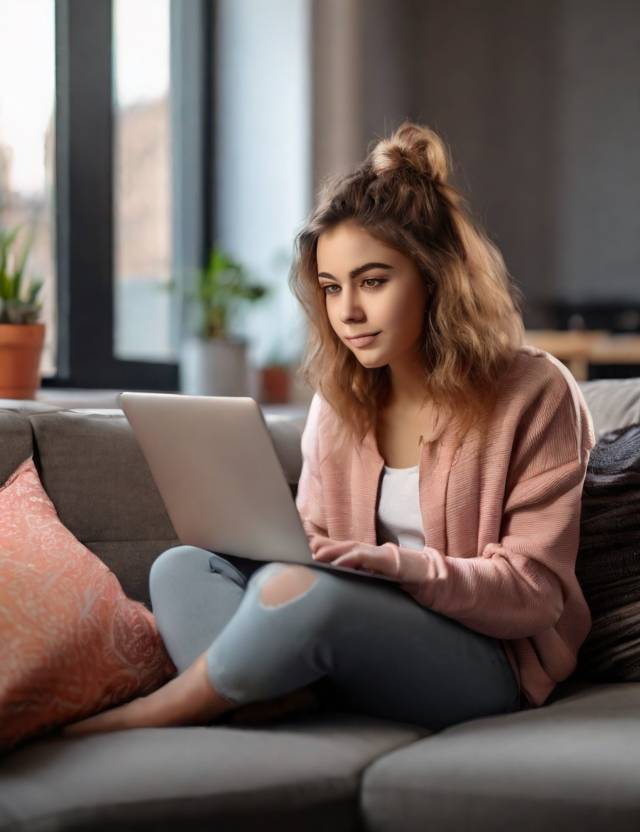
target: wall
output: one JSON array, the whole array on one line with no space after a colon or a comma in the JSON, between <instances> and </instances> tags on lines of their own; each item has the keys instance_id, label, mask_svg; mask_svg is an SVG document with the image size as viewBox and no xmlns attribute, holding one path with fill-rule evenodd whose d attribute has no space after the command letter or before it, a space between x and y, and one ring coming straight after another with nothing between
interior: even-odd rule
<instances>
[{"instance_id":1,"label":"wall","mask_svg":"<svg viewBox=\"0 0 640 832\"><path fill-rule=\"evenodd\" d=\"M525 319L530 327L550 322L544 311L551 301L624 300L640 304L640 108L637 101L640 72L640 4L631 0L481 0L366 0L348 0L347 4L361 17L352 54L359 57L354 71L359 91L359 133L351 132L351 157L361 159L373 137L386 134L405 117L421 121L436 129L449 144L456 167L452 179L468 196L472 210L502 251L509 269L527 296ZM314 187L333 164L326 152L315 170ZM335 167L344 167L344 154L335 160ZM339 121L330 126L340 131Z\"/></svg>"},{"instance_id":2,"label":"wall","mask_svg":"<svg viewBox=\"0 0 640 832\"><path fill-rule=\"evenodd\" d=\"M215 228L217 241L252 272L254 281L272 287L272 295L238 311L230 329L233 334L249 334L251 364L258 367L277 351L285 361L298 357L305 337L301 312L286 282L295 234L310 208L310 118L309 3L305 0L271 0L262 4L251 0L219 0L216 29L216 207Z\"/></svg>"}]
</instances>

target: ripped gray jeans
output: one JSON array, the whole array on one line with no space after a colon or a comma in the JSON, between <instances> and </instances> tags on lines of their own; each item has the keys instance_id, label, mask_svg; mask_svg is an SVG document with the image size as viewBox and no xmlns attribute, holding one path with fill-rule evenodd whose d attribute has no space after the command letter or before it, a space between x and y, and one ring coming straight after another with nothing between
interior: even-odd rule
<instances>
[{"instance_id":1,"label":"ripped gray jeans","mask_svg":"<svg viewBox=\"0 0 640 832\"><path fill-rule=\"evenodd\" d=\"M519 710L526 705L500 640L473 631L458 622L422 606L396 585L310 566L275 562L265 563L228 555L223 556L198 547L183 545L166 550L153 561L149 579L152 608L164 645L180 673L206 650L209 678L218 692L239 705L272 699L326 678L340 703L354 710L389 719L413 723L435 730L469 719Z\"/></svg>"}]
</instances>

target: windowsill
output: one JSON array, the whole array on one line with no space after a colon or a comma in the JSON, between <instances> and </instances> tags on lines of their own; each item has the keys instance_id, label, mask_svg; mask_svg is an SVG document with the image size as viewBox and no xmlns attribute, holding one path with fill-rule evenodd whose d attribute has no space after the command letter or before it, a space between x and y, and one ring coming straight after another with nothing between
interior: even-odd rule
<instances>
[{"instance_id":1,"label":"windowsill","mask_svg":"<svg viewBox=\"0 0 640 832\"><path fill-rule=\"evenodd\" d=\"M117 397L123 391L119 390L99 389L95 390L87 389L59 388L40 388L36 393L36 401L56 407L75 409L120 409ZM281 415L291 418L304 417L308 410L308 405L303 402L294 402L282 404L275 404L259 402L261 409L265 415Z\"/></svg>"}]
</instances>

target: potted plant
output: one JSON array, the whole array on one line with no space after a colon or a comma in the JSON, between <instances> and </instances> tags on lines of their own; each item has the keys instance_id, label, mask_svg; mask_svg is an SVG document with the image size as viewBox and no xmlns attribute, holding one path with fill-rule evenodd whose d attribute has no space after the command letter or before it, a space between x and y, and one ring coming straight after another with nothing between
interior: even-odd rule
<instances>
[{"instance_id":1,"label":"potted plant","mask_svg":"<svg viewBox=\"0 0 640 832\"><path fill-rule=\"evenodd\" d=\"M200 319L196 333L186 338L181 345L180 364L180 384L182 392L198 395L249 396L249 384L247 354L247 339L229 334L228 327L231 313L238 302L247 301L253 302L265 296L269 291L266 287L249 283L246 269L222 250L218 245L211 251L206 267L196 272L196 290L185 292L186 299L197 306ZM170 285L175 288L173 280Z\"/></svg>"},{"instance_id":2,"label":"potted plant","mask_svg":"<svg viewBox=\"0 0 640 832\"><path fill-rule=\"evenodd\" d=\"M45 333L45 324L38 321L42 306L36 299L44 283L39 280L30 280L28 285L24 279L26 264L34 237L32 233L18 252L17 239L21 226L9 230L0 229L0 398L33 399L40 384L40 365Z\"/></svg>"}]
</instances>

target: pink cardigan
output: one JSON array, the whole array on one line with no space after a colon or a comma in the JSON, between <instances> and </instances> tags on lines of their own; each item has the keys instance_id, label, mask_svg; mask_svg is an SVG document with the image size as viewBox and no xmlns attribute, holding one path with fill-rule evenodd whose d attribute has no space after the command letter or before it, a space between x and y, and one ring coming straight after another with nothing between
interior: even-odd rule
<instances>
[{"instance_id":1,"label":"pink cardigan","mask_svg":"<svg viewBox=\"0 0 640 832\"><path fill-rule=\"evenodd\" d=\"M577 652L591 629L592 617L574 573L578 547L582 489L590 451L595 443L593 424L581 390L568 369L549 353L527 345L520 348L507 372L484 440L472 431L457 447L445 423L422 448L419 464L419 493L425 539L424 558L430 558L428 578L409 592L417 602L486 635L500 639L530 706L542 705L557 683L567 678L575 668ZM361 444L353 443L345 452L333 453L328 424L337 416L318 392L311 402L301 442L303 464L295 503L308 537L317 532L333 539L377 544L375 518L377 493L384 464L372 428Z\"/></svg>"}]
</instances>

